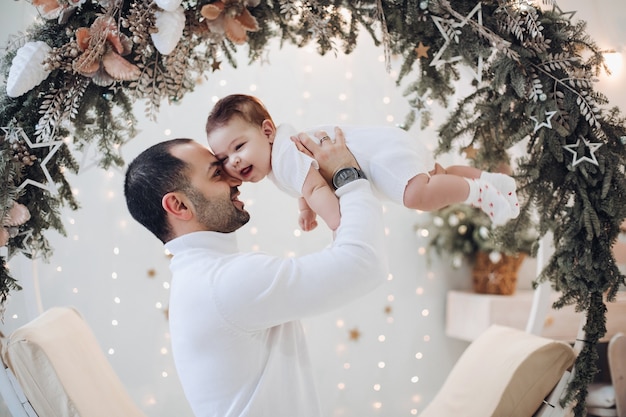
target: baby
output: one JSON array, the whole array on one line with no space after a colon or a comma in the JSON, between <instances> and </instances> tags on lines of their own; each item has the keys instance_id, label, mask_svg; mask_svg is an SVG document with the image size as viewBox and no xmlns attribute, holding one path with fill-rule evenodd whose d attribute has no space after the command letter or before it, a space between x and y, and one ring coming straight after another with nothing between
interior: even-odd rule
<instances>
[{"instance_id":1,"label":"baby","mask_svg":"<svg viewBox=\"0 0 626 417\"><path fill-rule=\"evenodd\" d=\"M478 207L488 214L494 225L502 225L519 214L515 180L505 174L485 172L473 167L457 165L445 169L432 161L429 152L401 128L378 126L342 126L335 133L344 135L346 144L359 163L362 175L368 179L377 193L383 198L412 209L432 211L457 203L463 203ZM228 174L246 182L257 182L268 176L281 190L299 199L300 216L299 223L302 230L309 231L317 226L316 215L320 216L332 231L339 227L340 217L338 200L334 192L318 172L316 161L296 148L292 142L297 134L293 127L283 124L277 127L262 102L258 98L248 95L236 94L225 97L217 102L209 115L206 126L208 144ZM333 127L323 126L310 131L331 131ZM330 138L324 134L320 142Z\"/></svg>"}]
</instances>

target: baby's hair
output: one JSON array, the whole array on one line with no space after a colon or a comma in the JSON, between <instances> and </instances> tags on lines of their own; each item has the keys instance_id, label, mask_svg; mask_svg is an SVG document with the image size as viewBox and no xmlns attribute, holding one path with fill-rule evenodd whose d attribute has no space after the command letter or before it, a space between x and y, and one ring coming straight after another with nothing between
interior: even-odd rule
<instances>
[{"instance_id":1,"label":"baby's hair","mask_svg":"<svg viewBox=\"0 0 626 417\"><path fill-rule=\"evenodd\" d=\"M240 94L232 94L221 99L215 104L208 117L206 125L206 133L209 137L213 130L223 127L235 117L240 117L248 123L261 126L264 120L268 120L273 121L269 113L263 103L257 98L253 96Z\"/></svg>"}]
</instances>

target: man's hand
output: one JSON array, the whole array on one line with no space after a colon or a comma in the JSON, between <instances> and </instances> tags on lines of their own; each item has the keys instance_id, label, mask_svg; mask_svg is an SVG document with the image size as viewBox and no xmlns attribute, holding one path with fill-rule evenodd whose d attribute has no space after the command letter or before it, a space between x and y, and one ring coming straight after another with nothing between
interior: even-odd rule
<instances>
[{"instance_id":1,"label":"man's hand","mask_svg":"<svg viewBox=\"0 0 626 417\"><path fill-rule=\"evenodd\" d=\"M348 167L360 168L358 163L346 145L344 135L340 128L335 127L335 138L331 140L326 132L319 131L314 134L321 142L316 141L304 133L299 133L298 136L292 136L291 139L296 145L298 150L316 159L320 167L319 172L328 183L332 186L332 178L335 172L341 168Z\"/></svg>"}]
</instances>

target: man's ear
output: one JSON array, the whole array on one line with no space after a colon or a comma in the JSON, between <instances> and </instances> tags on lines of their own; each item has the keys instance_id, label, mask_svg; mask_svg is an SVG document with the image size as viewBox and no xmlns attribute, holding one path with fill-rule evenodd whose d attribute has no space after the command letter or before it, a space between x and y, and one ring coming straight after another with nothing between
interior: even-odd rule
<instances>
[{"instance_id":1,"label":"man's ear","mask_svg":"<svg viewBox=\"0 0 626 417\"><path fill-rule=\"evenodd\" d=\"M164 195L162 199L162 206L164 210L168 213L172 215L176 218L183 220L190 220L193 216L190 204L186 198L184 194L177 192L171 192Z\"/></svg>"},{"instance_id":2,"label":"man's ear","mask_svg":"<svg viewBox=\"0 0 626 417\"><path fill-rule=\"evenodd\" d=\"M273 122L269 119L265 119L262 124L261 126L263 133L268 139L270 143L273 143L275 137L276 129L276 128Z\"/></svg>"}]
</instances>

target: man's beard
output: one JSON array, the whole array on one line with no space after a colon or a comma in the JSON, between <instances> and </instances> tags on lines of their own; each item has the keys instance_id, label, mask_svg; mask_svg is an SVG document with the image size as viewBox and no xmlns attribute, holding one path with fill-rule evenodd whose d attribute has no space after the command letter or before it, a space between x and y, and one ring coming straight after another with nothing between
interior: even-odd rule
<instances>
[{"instance_id":1,"label":"man's beard","mask_svg":"<svg viewBox=\"0 0 626 417\"><path fill-rule=\"evenodd\" d=\"M217 199L209 200L204 195L190 186L186 191L189 198L197 211L197 218L200 223L205 226L206 230L227 233L233 232L246 224L251 217L247 211L237 209L230 199Z\"/></svg>"}]
</instances>

